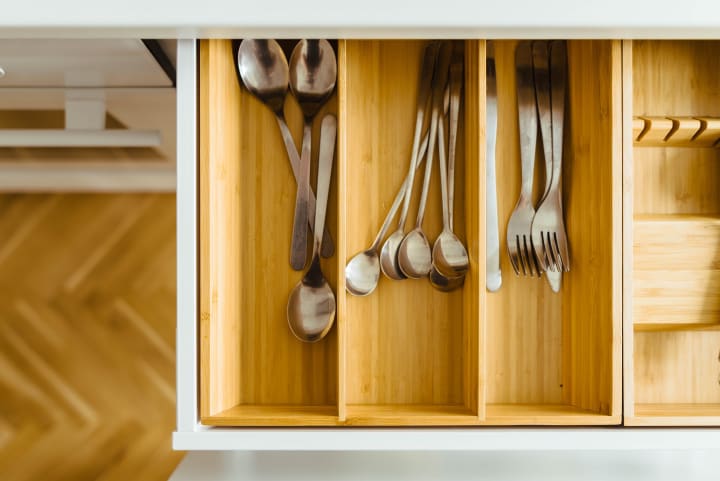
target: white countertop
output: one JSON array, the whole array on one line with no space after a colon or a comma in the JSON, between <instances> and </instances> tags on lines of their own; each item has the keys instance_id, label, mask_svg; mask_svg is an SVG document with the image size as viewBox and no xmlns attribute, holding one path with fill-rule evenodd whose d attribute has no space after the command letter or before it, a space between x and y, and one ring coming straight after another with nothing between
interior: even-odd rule
<instances>
[{"instance_id":1,"label":"white countertop","mask_svg":"<svg viewBox=\"0 0 720 481\"><path fill-rule=\"evenodd\" d=\"M263 36L272 37L297 37L309 34L328 38L369 37L429 37L433 36L479 38L543 37L594 38L669 37L720 38L720 3L715 0L604 0L597 2L580 2L572 0L518 0L514 1L482 0L368 0L352 2L321 0L292 1L206 0L199 2L168 0L126 0L121 4L92 0L38 0L31 2L15 2L0 15L0 38L17 37L118 37L173 38Z\"/></svg>"}]
</instances>

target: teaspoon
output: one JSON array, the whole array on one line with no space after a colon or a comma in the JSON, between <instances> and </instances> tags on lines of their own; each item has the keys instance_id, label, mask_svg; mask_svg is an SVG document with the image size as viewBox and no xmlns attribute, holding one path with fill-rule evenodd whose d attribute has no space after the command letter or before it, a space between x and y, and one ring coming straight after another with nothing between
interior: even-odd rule
<instances>
[{"instance_id":1,"label":"teaspoon","mask_svg":"<svg viewBox=\"0 0 720 481\"><path fill-rule=\"evenodd\" d=\"M392 220L395 216L405 195L409 185L409 176L406 177L395 198L377 235L369 248L355 255L347 264L345 269L346 289L350 294L357 296L366 296L373 292L378 283L380 275L380 263L378 259L378 250L381 242L390 226ZM428 141L428 135L426 135L422 142L419 155L420 159L416 168L421 166L427 149Z\"/></svg>"},{"instance_id":2,"label":"teaspoon","mask_svg":"<svg viewBox=\"0 0 720 481\"><path fill-rule=\"evenodd\" d=\"M291 266L298 271L305 266L307 247L307 225L310 191L310 173L312 133L312 120L322 106L329 98L335 87L337 76L337 68L336 57L332 47L327 40L301 40L293 50L290 60L290 87L300 106L304 117L302 152L300 160L298 184L293 229Z\"/></svg>"},{"instance_id":3,"label":"teaspoon","mask_svg":"<svg viewBox=\"0 0 720 481\"><path fill-rule=\"evenodd\" d=\"M434 69L438 53L439 43L431 42L425 49L421 71L420 84L418 92L416 122L411 157L407 175L409 187L406 189L403 206L396 231L391 234L383 245L380 257L380 263L383 272L389 279L401 280L406 278L398 264L398 253L401 243L405 237L405 225L412 195L412 189L414 182L414 175L418 161L418 149L426 112L431 101L431 93Z\"/></svg>"},{"instance_id":4,"label":"teaspoon","mask_svg":"<svg viewBox=\"0 0 720 481\"><path fill-rule=\"evenodd\" d=\"M237 52L238 70L241 80L250 93L271 109L277 120L296 182L300 175L300 157L295 146L293 138L286 122L283 109L289 85L289 67L283 50L275 40L266 40L244 39L240 44ZM325 258L333 257L334 252L334 244L328 230L324 229L321 250L321 255ZM310 190L309 198L308 225L312 228L314 223L315 205L315 196Z\"/></svg>"},{"instance_id":5,"label":"teaspoon","mask_svg":"<svg viewBox=\"0 0 720 481\"><path fill-rule=\"evenodd\" d=\"M432 266L432 256L429 242L422 229L427 198L430 182L438 122L443 103L444 92L447 81L452 43L444 42L441 48L437 66L432 79L433 101L432 115L430 127L430 138L422 190L415 228L407 234L401 243L398 252L398 263L401 270L406 277L413 278L420 278L428 275Z\"/></svg>"},{"instance_id":6,"label":"teaspoon","mask_svg":"<svg viewBox=\"0 0 720 481\"><path fill-rule=\"evenodd\" d=\"M454 199L449 198L448 167L445 152L445 144L444 125L441 121L438 126L439 155L443 217L443 230L435 242L432 251L432 262L434 269L444 276L450 278L465 276L469 266L469 260L466 248L454 233L449 221L450 217L449 212L453 207ZM450 144L450 153L454 176L454 166L455 148L459 106L462 81L462 64L454 63L451 67L450 90L451 103L450 128L451 135Z\"/></svg>"},{"instance_id":7,"label":"teaspoon","mask_svg":"<svg viewBox=\"0 0 720 481\"><path fill-rule=\"evenodd\" d=\"M321 141L318 165L317 188L317 198L312 261L308 270L302 280L298 283L289 296L287 310L287 315L289 326L293 334L300 340L306 342L316 342L323 338L328 332L334 323L336 308L335 295L323 275L319 260L319 251L322 238L320 234L323 230L326 217L327 205L334 153L337 127L336 118L331 114L327 114L323 119L321 127Z\"/></svg>"}]
</instances>

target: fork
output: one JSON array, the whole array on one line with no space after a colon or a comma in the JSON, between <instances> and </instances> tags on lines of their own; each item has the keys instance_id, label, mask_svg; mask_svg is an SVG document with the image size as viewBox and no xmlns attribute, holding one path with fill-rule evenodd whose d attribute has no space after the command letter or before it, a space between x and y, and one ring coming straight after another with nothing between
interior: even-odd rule
<instances>
[{"instance_id":1,"label":"fork","mask_svg":"<svg viewBox=\"0 0 720 481\"><path fill-rule=\"evenodd\" d=\"M564 222L563 209L561 194L561 179L563 148L563 130L565 107L565 99L567 72L567 62L566 45L564 41L555 41L550 44L550 77L551 99L552 163L551 184L538 209L532 222L532 244L535 255L541 269L554 272L569 271L570 266L568 244Z\"/></svg>"},{"instance_id":2,"label":"fork","mask_svg":"<svg viewBox=\"0 0 720 481\"><path fill-rule=\"evenodd\" d=\"M531 234L531 228L535 212L532 197L535 158L538 126L533 74L531 42L520 42L516 50L516 68L521 167L521 189L519 198L508 223L507 232L507 244L508 252L513 269L517 275L540 276L541 272L532 247Z\"/></svg>"},{"instance_id":3,"label":"fork","mask_svg":"<svg viewBox=\"0 0 720 481\"><path fill-rule=\"evenodd\" d=\"M533 67L539 123L542 141L542 150L545 163L545 185L544 192L539 204L540 206L548 194L551 186L553 165L552 124L552 115L549 58L549 41L534 41L532 45L533 57ZM545 270L546 279L554 292L559 292L561 287L562 271Z\"/></svg>"}]
</instances>

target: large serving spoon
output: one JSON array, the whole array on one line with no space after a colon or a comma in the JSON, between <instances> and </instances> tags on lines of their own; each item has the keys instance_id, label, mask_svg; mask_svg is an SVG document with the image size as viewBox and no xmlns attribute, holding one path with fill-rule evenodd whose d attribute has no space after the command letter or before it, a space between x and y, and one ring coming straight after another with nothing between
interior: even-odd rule
<instances>
[{"instance_id":1,"label":"large serving spoon","mask_svg":"<svg viewBox=\"0 0 720 481\"><path fill-rule=\"evenodd\" d=\"M448 166L445 150L444 124L441 120L438 125L438 133L439 153L443 223L443 230L435 242L432 251L432 267L445 277L452 278L464 276L469 269L469 257L465 247L458 237L454 234L450 219L449 211L453 210L454 198L449 197ZM458 115L463 75L463 67L461 62L457 62L450 66L450 129L451 135L449 148L454 178L454 166L457 136Z\"/></svg>"},{"instance_id":2,"label":"large serving spoon","mask_svg":"<svg viewBox=\"0 0 720 481\"><path fill-rule=\"evenodd\" d=\"M451 42L444 42L441 47L432 82L433 100L428 156L425 167L425 173L415 227L405 237L401 243L398 252L398 263L401 270L406 277L413 278L420 278L428 275L432 266L432 258L430 244L422 228L430 183L439 116L442 110L445 86L447 82L452 46Z\"/></svg>"},{"instance_id":3,"label":"large serving spoon","mask_svg":"<svg viewBox=\"0 0 720 481\"><path fill-rule=\"evenodd\" d=\"M389 279L401 280L406 278L398 264L398 253L401 243L405 237L405 226L414 183L414 174L418 163L420 139L425 120L426 112L431 101L431 97L433 73L437 58L439 47L439 42L431 42L425 48L421 70L417 102L416 122L411 155L407 176L409 188L405 192L404 201L397 228L388 238L382 248L380 255L380 263L383 272Z\"/></svg>"},{"instance_id":4,"label":"large serving spoon","mask_svg":"<svg viewBox=\"0 0 720 481\"><path fill-rule=\"evenodd\" d=\"M378 283L381 269L378 252L380 244L391 224L409 187L409 173L396 195L383 223L373 242L369 248L355 255L347 264L345 270L346 290L354 296L366 296L373 292ZM423 139L420 149L419 158L416 169L421 166L428 146L428 134Z\"/></svg>"},{"instance_id":5,"label":"large serving spoon","mask_svg":"<svg viewBox=\"0 0 720 481\"><path fill-rule=\"evenodd\" d=\"M284 116L284 105L289 85L289 67L283 50L275 40L263 40L245 39L240 43L237 54L238 70L241 80L250 93L270 108L275 115L285 146L294 176L297 183L300 175L300 158ZM322 257L329 258L334 254L334 244L328 230L324 229L321 250ZM314 222L316 196L310 190L309 197L308 224L312 229Z\"/></svg>"},{"instance_id":6,"label":"large serving spoon","mask_svg":"<svg viewBox=\"0 0 720 481\"><path fill-rule=\"evenodd\" d=\"M322 238L320 234L323 230L326 217L327 205L334 153L337 128L337 120L331 113L322 118L321 134L317 181L317 202L316 207L313 252L311 264L303 279L298 283L289 296L287 308L287 315L289 326L293 334L300 340L306 342L316 342L325 336L334 323L336 308L335 295L323 275L319 259L319 251Z\"/></svg>"},{"instance_id":7,"label":"large serving spoon","mask_svg":"<svg viewBox=\"0 0 720 481\"><path fill-rule=\"evenodd\" d=\"M307 244L307 223L309 206L312 123L314 117L333 92L337 77L337 65L335 53L330 43L326 40L302 40L294 47L290 60L290 87L302 110L304 119L302 150L293 228L291 266L298 271L305 267Z\"/></svg>"}]
</instances>

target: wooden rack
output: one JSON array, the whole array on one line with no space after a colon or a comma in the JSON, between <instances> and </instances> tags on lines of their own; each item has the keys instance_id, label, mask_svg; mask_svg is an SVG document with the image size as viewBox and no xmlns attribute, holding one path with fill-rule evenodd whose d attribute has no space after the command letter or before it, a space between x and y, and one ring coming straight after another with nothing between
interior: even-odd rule
<instances>
[{"instance_id":1,"label":"wooden rack","mask_svg":"<svg viewBox=\"0 0 720 481\"><path fill-rule=\"evenodd\" d=\"M406 171L412 142L419 71L425 40L339 40L337 95L326 108L339 116L338 147L327 222L337 244L337 254L322 265L337 296L337 324L322 342L304 345L291 336L286 319L287 295L303 274L290 270L287 260L295 185L273 113L238 85L230 41L210 40L200 43L200 208L200 413L203 424L239 426L340 425L344 426L497 425L596 425L620 423L621 399L620 224L620 144L612 141L621 138L619 41L569 41L569 90L565 185L568 233L572 241L573 271L565 276L561 293L556 295L542 279L513 277L508 259L503 255L504 285L498 293L485 293L485 42L470 40L455 44L465 52L464 108L458 142L456 232L467 244L472 268L462 289L448 294L434 290L426 280L396 282L383 278L373 295L354 298L345 291L343 271L347 260L370 244ZM520 183L514 55L516 41L500 41L495 44L498 91L498 206L501 225L506 223L517 199ZM436 180L430 190L425 228L432 240L441 231L440 190ZM286 116L298 142L302 126L300 109L289 99Z\"/></svg>"},{"instance_id":2,"label":"wooden rack","mask_svg":"<svg viewBox=\"0 0 720 481\"><path fill-rule=\"evenodd\" d=\"M720 41L640 41L624 42L623 53L626 70L624 91L632 92L625 110L626 119L631 120L633 141L627 143L623 162L625 175L625 290L624 305L625 425L720 425L720 225L720 152L716 148L720 134L720 105L716 100L720 85L718 76ZM647 116L645 112L674 112L680 114L666 117ZM692 115L701 111L708 116Z\"/></svg>"},{"instance_id":3,"label":"wooden rack","mask_svg":"<svg viewBox=\"0 0 720 481\"><path fill-rule=\"evenodd\" d=\"M720 143L720 118L712 117L641 116L633 118L633 137L635 146L672 147L718 147Z\"/></svg>"}]
</instances>

